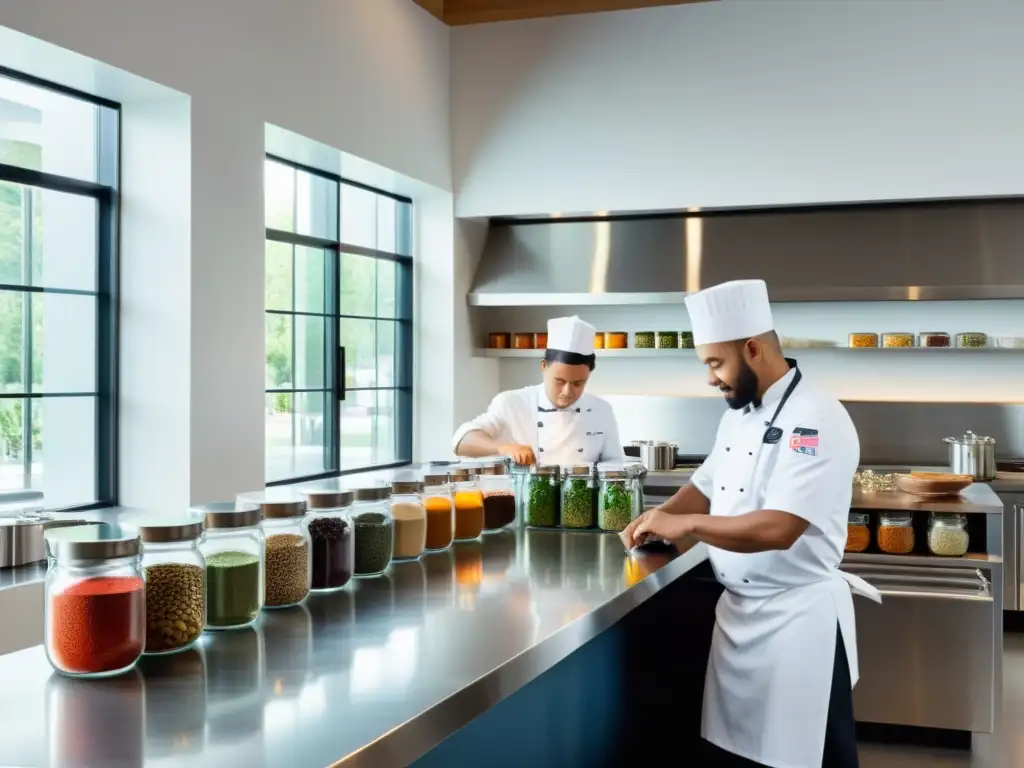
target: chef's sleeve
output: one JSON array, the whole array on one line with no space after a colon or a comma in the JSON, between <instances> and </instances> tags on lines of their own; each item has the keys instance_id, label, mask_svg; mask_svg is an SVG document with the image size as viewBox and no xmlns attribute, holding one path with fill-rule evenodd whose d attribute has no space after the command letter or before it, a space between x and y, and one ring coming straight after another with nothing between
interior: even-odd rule
<instances>
[{"instance_id":1,"label":"chef's sleeve","mask_svg":"<svg viewBox=\"0 0 1024 768\"><path fill-rule=\"evenodd\" d=\"M616 417L613 410L609 407L607 417L607 423L605 427L604 441L601 452L601 461L608 462L625 463L626 457L620 436Z\"/></svg>"},{"instance_id":2,"label":"chef's sleeve","mask_svg":"<svg viewBox=\"0 0 1024 768\"><path fill-rule=\"evenodd\" d=\"M494 440L501 443L510 442L510 432L509 421L512 414L507 392L498 394L491 402L487 411L475 418L459 426L452 438L452 451L457 453L458 445L468 433L475 431L482 431Z\"/></svg>"}]
</instances>

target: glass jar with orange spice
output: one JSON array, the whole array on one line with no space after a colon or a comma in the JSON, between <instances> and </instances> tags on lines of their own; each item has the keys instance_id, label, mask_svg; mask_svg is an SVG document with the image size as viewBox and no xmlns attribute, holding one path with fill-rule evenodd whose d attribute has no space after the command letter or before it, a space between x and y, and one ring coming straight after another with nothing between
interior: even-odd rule
<instances>
[{"instance_id":1,"label":"glass jar with orange spice","mask_svg":"<svg viewBox=\"0 0 1024 768\"><path fill-rule=\"evenodd\" d=\"M462 541L476 539L482 534L484 523L484 516L483 495L477 478L478 468L460 468L452 470L451 475L454 499L455 523L454 539Z\"/></svg>"},{"instance_id":2,"label":"glass jar with orange spice","mask_svg":"<svg viewBox=\"0 0 1024 768\"><path fill-rule=\"evenodd\" d=\"M915 535L911 512L886 512L880 514L877 535L877 542L879 549L888 554L908 554L913 551L915 544Z\"/></svg>"},{"instance_id":3,"label":"glass jar with orange spice","mask_svg":"<svg viewBox=\"0 0 1024 768\"><path fill-rule=\"evenodd\" d=\"M431 551L440 551L448 548L454 540L455 524L455 514L452 493L447 474L428 474L423 477L424 488L422 496L427 515L426 550Z\"/></svg>"},{"instance_id":4,"label":"glass jar with orange spice","mask_svg":"<svg viewBox=\"0 0 1024 768\"><path fill-rule=\"evenodd\" d=\"M530 333L514 333L512 339L512 345L513 349L522 350L534 349L534 334Z\"/></svg>"},{"instance_id":5,"label":"glass jar with orange spice","mask_svg":"<svg viewBox=\"0 0 1024 768\"><path fill-rule=\"evenodd\" d=\"M868 514L859 512L850 512L848 519L848 524L847 539L845 547L845 551L851 553L858 553L866 551L870 545L871 541L871 536L868 524L869 518Z\"/></svg>"},{"instance_id":6,"label":"glass jar with orange spice","mask_svg":"<svg viewBox=\"0 0 1024 768\"><path fill-rule=\"evenodd\" d=\"M605 349L605 334L602 332L595 332L594 349Z\"/></svg>"},{"instance_id":7,"label":"glass jar with orange spice","mask_svg":"<svg viewBox=\"0 0 1024 768\"><path fill-rule=\"evenodd\" d=\"M504 332L497 332L488 334L488 348L493 349L508 349L511 345L511 334Z\"/></svg>"},{"instance_id":8,"label":"glass jar with orange spice","mask_svg":"<svg viewBox=\"0 0 1024 768\"><path fill-rule=\"evenodd\" d=\"M534 345L536 349L546 349L547 345L548 335L546 332L538 332L534 334L535 338L535 343Z\"/></svg>"},{"instance_id":9,"label":"glass jar with orange spice","mask_svg":"<svg viewBox=\"0 0 1024 768\"><path fill-rule=\"evenodd\" d=\"M607 349L624 349L628 347L628 333L624 332L606 332L605 347Z\"/></svg>"}]
</instances>

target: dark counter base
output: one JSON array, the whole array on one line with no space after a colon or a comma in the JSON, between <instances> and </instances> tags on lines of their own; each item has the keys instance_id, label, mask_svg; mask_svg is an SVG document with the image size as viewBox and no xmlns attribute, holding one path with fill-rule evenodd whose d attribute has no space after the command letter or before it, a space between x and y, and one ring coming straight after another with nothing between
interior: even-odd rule
<instances>
[{"instance_id":1,"label":"dark counter base","mask_svg":"<svg viewBox=\"0 0 1024 768\"><path fill-rule=\"evenodd\" d=\"M461 729L415 763L416 768L448 768L465 765L485 765L489 768L547 768L641 765L667 760L666 764L699 766L701 701L716 604L722 589L705 562L680 578L531 683ZM656 723L671 723L671 730L665 733Z\"/></svg>"},{"instance_id":2,"label":"dark counter base","mask_svg":"<svg viewBox=\"0 0 1024 768\"><path fill-rule=\"evenodd\" d=\"M857 722L857 736L859 741L899 745L927 746L948 749L971 750L972 734L966 731L899 725Z\"/></svg>"}]
</instances>

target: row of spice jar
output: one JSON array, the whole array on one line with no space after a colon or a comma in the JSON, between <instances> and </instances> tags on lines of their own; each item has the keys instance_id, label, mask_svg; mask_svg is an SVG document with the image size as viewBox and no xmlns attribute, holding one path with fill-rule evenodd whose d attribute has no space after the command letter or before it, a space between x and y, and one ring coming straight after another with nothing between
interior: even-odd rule
<instances>
[{"instance_id":1,"label":"row of spice jar","mask_svg":"<svg viewBox=\"0 0 1024 768\"><path fill-rule=\"evenodd\" d=\"M596 471L591 463L561 467L552 465L536 465L520 479L523 486L519 493L521 518L526 526L538 528L556 528L618 532L624 530L639 513L639 480L628 467L603 467Z\"/></svg>"},{"instance_id":2,"label":"row of spice jar","mask_svg":"<svg viewBox=\"0 0 1024 768\"><path fill-rule=\"evenodd\" d=\"M691 349L694 345L692 331L639 331L634 333L633 346L637 349ZM515 349L520 350L547 349L547 333L515 333L497 332L488 334L488 349ZM594 343L594 349L625 349L629 347L629 333L622 331L615 332L596 332Z\"/></svg>"},{"instance_id":3,"label":"row of spice jar","mask_svg":"<svg viewBox=\"0 0 1024 768\"><path fill-rule=\"evenodd\" d=\"M922 332L915 337L914 333L894 332L881 334L873 333L850 333L849 338L849 347L854 348L908 348L917 346L925 348L946 348L954 346L961 348L982 348L988 346L988 338L986 334L978 332L971 332L959 333L952 337L946 332Z\"/></svg>"},{"instance_id":4,"label":"row of spice jar","mask_svg":"<svg viewBox=\"0 0 1024 768\"><path fill-rule=\"evenodd\" d=\"M967 553L970 541L966 515L955 513L931 513L927 528L927 548L934 556L961 557ZM913 553L917 544L912 514L908 512L880 512L874 536L875 543L880 551L887 554L904 555ZM866 552L872 544L872 533L869 514L861 512L850 512L845 551L852 553Z\"/></svg>"}]
</instances>

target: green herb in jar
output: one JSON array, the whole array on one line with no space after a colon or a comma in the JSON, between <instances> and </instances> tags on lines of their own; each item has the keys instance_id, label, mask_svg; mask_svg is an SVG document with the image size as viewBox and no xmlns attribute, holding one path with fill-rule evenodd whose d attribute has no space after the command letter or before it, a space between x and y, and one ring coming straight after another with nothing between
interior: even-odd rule
<instances>
[{"instance_id":1,"label":"green herb in jar","mask_svg":"<svg viewBox=\"0 0 1024 768\"><path fill-rule=\"evenodd\" d=\"M655 332L636 332L634 336L634 347L638 349L651 349L655 348Z\"/></svg>"},{"instance_id":2,"label":"green herb in jar","mask_svg":"<svg viewBox=\"0 0 1024 768\"><path fill-rule=\"evenodd\" d=\"M541 527L554 527L557 522L557 502L558 486L547 476L534 476L529 477L529 486L525 521L528 526Z\"/></svg>"},{"instance_id":3,"label":"green herb in jar","mask_svg":"<svg viewBox=\"0 0 1024 768\"><path fill-rule=\"evenodd\" d=\"M594 526L593 488L589 484L589 479L585 477L571 477L563 480L563 491L561 517L561 526L568 528L590 528Z\"/></svg>"},{"instance_id":4,"label":"green herb in jar","mask_svg":"<svg viewBox=\"0 0 1024 768\"><path fill-rule=\"evenodd\" d=\"M680 332L680 347L686 349L694 348L694 342L693 333L688 331Z\"/></svg>"},{"instance_id":5,"label":"green herb in jar","mask_svg":"<svg viewBox=\"0 0 1024 768\"><path fill-rule=\"evenodd\" d=\"M632 495L622 483L615 483L609 482L606 487L600 501L598 526L604 531L622 531L628 526L632 519L633 505Z\"/></svg>"},{"instance_id":6,"label":"green herb in jar","mask_svg":"<svg viewBox=\"0 0 1024 768\"><path fill-rule=\"evenodd\" d=\"M658 332L656 338L656 347L660 349L677 348L679 347L679 333L672 331L664 331L662 332Z\"/></svg>"}]
</instances>

